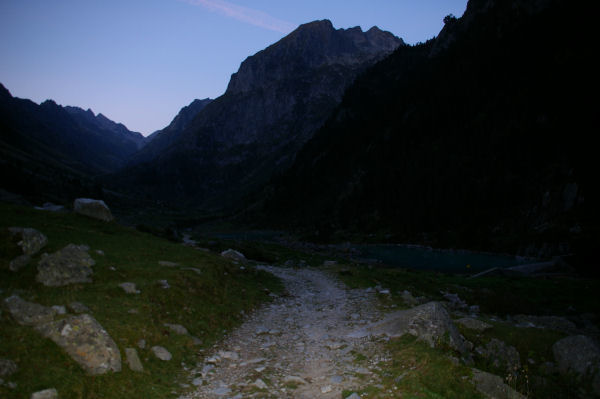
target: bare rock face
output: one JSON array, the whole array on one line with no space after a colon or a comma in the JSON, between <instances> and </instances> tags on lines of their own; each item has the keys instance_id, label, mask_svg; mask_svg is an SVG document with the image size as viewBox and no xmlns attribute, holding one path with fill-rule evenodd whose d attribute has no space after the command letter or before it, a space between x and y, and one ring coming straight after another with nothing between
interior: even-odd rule
<instances>
[{"instance_id":1,"label":"bare rock face","mask_svg":"<svg viewBox=\"0 0 600 399\"><path fill-rule=\"evenodd\" d=\"M410 334L428 343L433 347L439 346L439 344L444 343L464 354L468 354L468 349L465 340L460 334L445 308L438 302L430 302L410 309L399 311L390 314L381 322L369 328L370 332L374 335L386 335L390 337L400 337L406 334Z\"/></svg>"},{"instance_id":2,"label":"bare rock face","mask_svg":"<svg viewBox=\"0 0 600 399\"><path fill-rule=\"evenodd\" d=\"M118 348L116 344L107 332L93 317L87 314L82 314L57 321L37 326L36 330L41 333L44 337L49 338L66 351L88 374L93 375L103 374L109 371L117 372L121 371L121 356Z\"/></svg>"},{"instance_id":3,"label":"bare rock face","mask_svg":"<svg viewBox=\"0 0 600 399\"><path fill-rule=\"evenodd\" d=\"M62 286L77 283L84 283L93 282L90 276L94 273L91 268L95 263L88 253L89 247L82 245L78 246L73 244L69 244L64 248L51 255L44 255L40 261L38 267L38 273L35 279L46 286Z\"/></svg>"},{"instance_id":4,"label":"bare rock face","mask_svg":"<svg viewBox=\"0 0 600 399\"><path fill-rule=\"evenodd\" d=\"M97 200L85 198L79 198L74 201L74 212L93 218L108 222L114 220L111 212L107 205L101 200Z\"/></svg>"},{"instance_id":5,"label":"bare rock face","mask_svg":"<svg viewBox=\"0 0 600 399\"><path fill-rule=\"evenodd\" d=\"M56 314L56 310L50 307L43 306L35 303L28 302L17 296L12 296L5 299L4 303L10 313L17 323L21 325L34 326L46 323L51 322Z\"/></svg>"}]
</instances>

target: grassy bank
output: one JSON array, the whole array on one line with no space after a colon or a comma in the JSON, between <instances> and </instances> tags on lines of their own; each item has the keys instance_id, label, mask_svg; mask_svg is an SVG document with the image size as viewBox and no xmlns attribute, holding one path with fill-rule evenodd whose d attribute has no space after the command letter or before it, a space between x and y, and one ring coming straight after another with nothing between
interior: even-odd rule
<instances>
[{"instance_id":1,"label":"grassy bank","mask_svg":"<svg viewBox=\"0 0 600 399\"><path fill-rule=\"evenodd\" d=\"M249 267L243 269L213 254L200 251L113 223L106 223L76 215L45 212L17 206L0 204L0 298L18 294L26 300L48 306L82 302L116 342L124 359L124 348L136 347L145 369L143 373L133 373L123 361L123 371L94 377L86 375L78 365L51 341L43 338L31 328L17 325L5 309L0 316L0 357L11 359L19 366L17 373L4 379L18 384L15 389L0 386L0 398L26 398L34 391L53 387L57 389L61 398L169 398L183 392L180 384L190 383L182 365L195 366L199 350L209 346L240 322L244 313L270 298L267 293L282 289L279 282L272 276ZM41 252L53 253L70 243L88 245L95 261L93 283L71 285L57 288L45 287L35 281L39 254L23 269L16 273L8 270L8 264L18 249L5 231L10 226L32 227L45 234L50 242ZM163 323L183 324L203 345L196 345L190 336L174 334ZM149 348L155 345L163 346L171 352L173 359L167 363L155 358ZM126 294L118 285L124 282L135 282L141 294ZM180 265L173 267L159 266L159 261L169 261ZM146 349L137 348L137 342L143 338L146 342ZM163 289L158 280L166 280L171 288Z\"/></svg>"},{"instance_id":2,"label":"grassy bank","mask_svg":"<svg viewBox=\"0 0 600 399\"><path fill-rule=\"evenodd\" d=\"M471 279L466 276L392 268L349 265L340 265L330 269L351 288L383 287L390 290L391 295L379 295L382 307L389 309L409 308L400 295L406 289L416 297L423 296L430 300L444 300L441 291L455 293L469 305L478 305L482 311L479 319L490 324L490 329L480 332L458 325L461 334L476 347L484 347L493 339L498 339L513 347L518 351L521 361L521 368L510 372L485 358L475 355L471 366L500 376L510 386L530 398L559 398L586 397L585 391L590 392L590 381L581 381L564 377L548 366L548 362L555 362L551 346L560 339L566 337L568 333L546 329L517 327L507 319L517 314L564 316L575 322L578 327L583 327L584 320L597 326L600 319L600 305L596 299L600 284L598 280L571 278L542 279L497 277ZM434 349L405 335L400 339L393 339L386 345L392 360L381 364L383 385L365 390L365 397L374 398L383 393L403 392L403 397L448 398L463 398L480 397L469 382L470 369L451 360L458 355L449 350Z\"/></svg>"}]
</instances>

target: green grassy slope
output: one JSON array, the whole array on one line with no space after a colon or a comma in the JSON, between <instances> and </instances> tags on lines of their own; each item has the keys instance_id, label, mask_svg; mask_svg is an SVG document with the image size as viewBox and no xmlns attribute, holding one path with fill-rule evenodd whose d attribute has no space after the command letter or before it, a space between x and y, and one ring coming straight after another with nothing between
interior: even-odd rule
<instances>
[{"instance_id":1,"label":"green grassy slope","mask_svg":"<svg viewBox=\"0 0 600 399\"><path fill-rule=\"evenodd\" d=\"M241 268L217 256L174 243L112 223L104 223L73 214L56 214L0 203L0 296L2 300L11 295L20 295L23 299L45 305L65 305L77 300L89 307L91 313L108 332L120 348L123 359L123 372L88 377L80 367L53 342L43 338L30 327L18 326L4 308L0 317L0 357L11 359L19 365L18 372L4 380L17 383L16 390L0 386L0 398L28 398L35 391L53 387L57 389L61 398L160 398L175 397L182 389L179 384L189 382L181 364L195 365L199 350L208 347L241 320L242 313L269 299L268 292L280 290L280 282L267 273L255 271L252 267ZM88 245L95 261L93 283L54 288L45 287L35 281L39 254L27 267L16 273L8 271L8 263L18 250L5 229L10 226L33 227L47 235L49 242L42 252L55 252L70 243ZM124 359L126 347L136 347L145 369L142 374L130 371ZM196 347L190 337L177 335L165 327L164 323L181 324L204 343ZM165 346L174 356L168 363L155 358L149 348L155 345ZM140 295L126 294L118 285L124 282L134 282L141 291ZM158 264L161 260L179 263L180 267L165 267ZM141 339L146 339L146 349L138 349L136 343ZM163 289L157 280L167 280L171 288ZM181 269L187 267L198 268L202 273ZM104 251L104 255L97 254L96 250Z\"/></svg>"}]
</instances>

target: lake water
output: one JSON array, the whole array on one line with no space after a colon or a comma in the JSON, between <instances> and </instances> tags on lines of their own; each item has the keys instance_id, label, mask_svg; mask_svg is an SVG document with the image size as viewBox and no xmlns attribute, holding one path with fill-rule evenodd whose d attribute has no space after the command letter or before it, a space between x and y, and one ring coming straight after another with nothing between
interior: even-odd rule
<instances>
[{"instance_id":1,"label":"lake water","mask_svg":"<svg viewBox=\"0 0 600 399\"><path fill-rule=\"evenodd\" d=\"M362 258L377 260L387 265L413 269L430 270L436 270L444 272L461 273L461 272L470 273L483 271L495 267L505 268L533 262L531 260L510 256L462 251L457 251L437 250L424 247L415 247L400 245L360 245L355 247L360 251Z\"/></svg>"}]
</instances>

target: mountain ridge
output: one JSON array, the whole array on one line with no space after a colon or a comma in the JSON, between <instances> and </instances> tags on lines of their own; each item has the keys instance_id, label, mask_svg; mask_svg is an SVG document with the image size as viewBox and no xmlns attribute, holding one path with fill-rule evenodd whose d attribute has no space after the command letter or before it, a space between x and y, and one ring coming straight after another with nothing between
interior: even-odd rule
<instances>
[{"instance_id":1,"label":"mountain ridge","mask_svg":"<svg viewBox=\"0 0 600 399\"><path fill-rule=\"evenodd\" d=\"M274 172L286 168L302 145L325 120L330 112L341 99L345 89L359 73L405 42L390 34L372 30L368 35L379 43L372 43L360 29L348 30L335 30L330 21L319 21L303 25L279 41L243 61L237 73L233 74L226 92L206 106L193 120L173 144L152 159L143 154L149 150L143 148L138 157L147 161L129 166L109 179L118 187L139 187L142 194L160 200L186 202L209 208L230 206L246 193L267 181Z\"/></svg>"}]
</instances>

